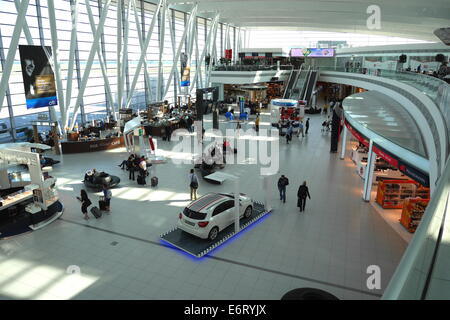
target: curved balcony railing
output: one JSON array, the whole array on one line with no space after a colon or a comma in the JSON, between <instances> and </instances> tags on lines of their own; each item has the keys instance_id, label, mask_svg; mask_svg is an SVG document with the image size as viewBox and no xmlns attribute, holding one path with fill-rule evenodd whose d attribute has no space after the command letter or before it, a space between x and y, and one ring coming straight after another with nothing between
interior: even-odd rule
<instances>
[{"instance_id":1,"label":"curved balcony railing","mask_svg":"<svg viewBox=\"0 0 450 320\"><path fill-rule=\"evenodd\" d=\"M222 66L215 66L212 71L265 71L278 70L278 69L277 65L227 65L229 66L224 65ZM292 70L294 66L290 65L281 65L279 70Z\"/></svg>"},{"instance_id":2,"label":"curved balcony railing","mask_svg":"<svg viewBox=\"0 0 450 320\"><path fill-rule=\"evenodd\" d=\"M378 69L354 68L332 67L320 67L319 70L324 71L330 71L347 72L365 74L376 76L398 81L409 85L421 91L432 100L433 100L440 110L446 122L448 136L450 137L450 84L438 78L432 76L411 72L406 72Z\"/></svg>"},{"instance_id":3,"label":"curved balcony railing","mask_svg":"<svg viewBox=\"0 0 450 320\"><path fill-rule=\"evenodd\" d=\"M448 261L450 261L450 217L448 213L450 206L450 159L448 159L445 168L439 180L430 202L427 207L419 226L399 265L383 295L383 299L393 300L404 299L420 300L429 299L450 299L450 273L448 269ZM448 131L450 127L450 84L438 78L417 73L386 70L371 70L359 68L348 68L320 67L320 71L331 71L361 73L395 80L409 85L419 90L429 97L439 108L446 122Z\"/></svg>"}]
</instances>

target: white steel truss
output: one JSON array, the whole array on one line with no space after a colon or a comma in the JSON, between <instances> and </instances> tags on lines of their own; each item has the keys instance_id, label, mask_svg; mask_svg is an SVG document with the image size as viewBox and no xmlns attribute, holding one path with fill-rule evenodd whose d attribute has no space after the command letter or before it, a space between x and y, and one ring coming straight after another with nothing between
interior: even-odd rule
<instances>
[{"instance_id":1,"label":"white steel truss","mask_svg":"<svg viewBox=\"0 0 450 320\"><path fill-rule=\"evenodd\" d=\"M219 16L218 12L209 24L205 41L205 45L200 54L197 21L198 5L194 4L185 24L181 40L177 41L175 30L175 11L169 7L167 0L160 0L153 13L150 25L145 36L144 3L140 2L140 16L139 18L137 0L97 0L99 15L95 17L92 10L90 0L84 0L87 14L93 39L82 75L80 73L77 38L81 0L70 0L71 29L68 56L67 76L62 74L61 68L57 18L55 8L55 0L48 0L48 11L51 39L52 55L49 61L54 71L60 119L56 119L55 106L48 107L53 118L59 122L61 131L65 134L68 129L73 129L80 110L84 121L84 109L83 98L94 61L98 61L104 82L106 109L115 117L119 108L130 108L138 77L144 68L146 102L153 101L152 95L159 100L164 100L173 85L176 102L178 94L182 94L181 79L179 64L183 46L187 57L187 66L196 65L195 76L185 94L189 94L195 86L199 87L209 86L213 64L218 55L216 41L217 33L223 38L223 26L219 28ZM3 61L4 68L0 81L0 111L6 94L15 56L22 34L29 45L33 45L33 38L27 23L26 18L29 0L14 0L17 11L16 21L7 54ZM110 83L104 45L104 27L109 7L114 3L117 7L117 48L115 66L117 70L117 90L114 94ZM134 14L140 49L140 57L131 82L128 82L128 60L129 17ZM152 93L149 71L150 65L147 55L151 38L159 16L159 43L157 81L157 92ZM171 42L173 60L170 73L164 74L164 49L166 40ZM207 54L211 57L210 64L206 69L201 68ZM73 98L74 78L78 80L78 95ZM227 25L226 43L220 46L230 47L229 25ZM170 40L165 39L167 26L169 30ZM44 46L42 31L39 36ZM10 99L8 99L8 107L11 111ZM236 45L240 46L241 37ZM191 68L191 77L195 71ZM10 117L14 116L10 110ZM15 130L15 125L10 126Z\"/></svg>"}]
</instances>

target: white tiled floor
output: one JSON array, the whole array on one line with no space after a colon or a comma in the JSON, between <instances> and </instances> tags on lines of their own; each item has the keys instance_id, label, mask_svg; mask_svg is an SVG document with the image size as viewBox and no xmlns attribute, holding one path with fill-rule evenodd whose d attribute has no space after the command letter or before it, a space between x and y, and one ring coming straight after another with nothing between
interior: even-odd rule
<instances>
[{"instance_id":1,"label":"white tiled floor","mask_svg":"<svg viewBox=\"0 0 450 320\"><path fill-rule=\"evenodd\" d=\"M287 146L284 137L280 142L281 172L290 178L286 204L280 203L273 180L273 196L274 212L262 221L215 251L208 257L198 260L162 244L159 239L160 234L170 229L176 224L179 212L189 198L186 176L191 166L168 163L156 167L159 185L156 189L139 186L116 166L126 157L124 149L87 154L65 155L61 164L55 166L52 175L58 178L59 193L66 210L63 217L42 230L0 242L0 294L2 298L49 299L279 299L289 290L301 287L312 287L324 289L343 299L378 299L389 281L406 247L405 241L366 203L361 200L362 181L347 162L339 160L338 155L329 153L330 136L320 132L322 116L315 115L311 117L310 135ZM80 204L75 198L83 186L81 181L86 170L93 167L120 176L122 180L118 188L113 190L112 214L99 220L84 221L80 212ZM228 165L223 171L241 176L241 190L262 201L262 181L259 177L259 165ZM307 204L306 213L300 214L296 205L296 190L303 180L308 180L312 199ZM379 265L382 272L382 289L373 291L366 288L366 268L370 265ZM229 181L219 186L200 181L199 193L233 191L233 186ZM159 148L170 151L174 143L159 141ZM81 274L67 274L68 266L80 267ZM100 194L90 193L90 197L95 203ZM264 116L261 127L267 127L268 118ZM205 121L205 126L211 126L211 121Z\"/></svg>"}]
</instances>

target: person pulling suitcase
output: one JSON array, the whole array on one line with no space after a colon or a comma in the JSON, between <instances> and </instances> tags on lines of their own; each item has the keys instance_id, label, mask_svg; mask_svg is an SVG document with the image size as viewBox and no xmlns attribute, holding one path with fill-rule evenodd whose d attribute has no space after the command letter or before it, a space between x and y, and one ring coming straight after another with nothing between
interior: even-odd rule
<instances>
[{"instance_id":1,"label":"person pulling suitcase","mask_svg":"<svg viewBox=\"0 0 450 320\"><path fill-rule=\"evenodd\" d=\"M103 198L104 204L103 206L100 202L99 205L100 209L106 211L108 214L110 211L110 202L112 197L112 193L111 190L109 190L107 185L105 183L103 186Z\"/></svg>"}]
</instances>

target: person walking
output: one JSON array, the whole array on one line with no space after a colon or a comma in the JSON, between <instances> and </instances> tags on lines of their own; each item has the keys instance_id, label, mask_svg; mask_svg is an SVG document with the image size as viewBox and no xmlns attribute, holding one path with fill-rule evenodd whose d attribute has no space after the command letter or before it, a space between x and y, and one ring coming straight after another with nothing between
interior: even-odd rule
<instances>
[{"instance_id":1,"label":"person walking","mask_svg":"<svg viewBox=\"0 0 450 320\"><path fill-rule=\"evenodd\" d=\"M168 142L170 142L171 141L172 129L169 125L165 127L165 137Z\"/></svg>"},{"instance_id":2,"label":"person walking","mask_svg":"<svg viewBox=\"0 0 450 320\"><path fill-rule=\"evenodd\" d=\"M292 140L293 129L292 124L293 123L289 122L289 125L287 129L286 136L286 141L288 145L289 143L289 141Z\"/></svg>"},{"instance_id":3,"label":"person walking","mask_svg":"<svg viewBox=\"0 0 450 320\"><path fill-rule=\"evenodd\" d=\"M88 212L88 208L92 203L88 197L86 192L83 188L80 193L80 197L77 197L78 200L82 202L81 210L84 215L84 219L87 220L89 219Z\"/></svg>"},{"instance_id":4,"label":"person walking","mask_svg":"<svg viewBox=\"0 0 450 320\"><path fill-rule=\"evenodd\" d=\"M286 186L289 185L289 181L288 178L283 175L282 174L278 181L278 187L280 194L280 201L282 200L284 204L286 201Z\"/></svg>"},{"instance_id":5,"label":"person walking","mask_svg":"<svg viewBox=\"0 0 450 320\"><path fill-rule=\"evenodd\" d=\"M299 135L301 134L303 138L304 136L304 125L302 119L299 123L299 127L297 137L301 136Z\"/></svg>"},{"instance_id":6,"label":"person walking","mask_svg":"<svg viewBox=\"0 0 450 320\"><path fill-rule=\"evenodd\" d=\"M194 169L191 169L190 172L189 176L188 176L190 184L190 200L197 200L198 179L198 178L194 172Z\"/></svg>"},{"instance_id":7,"label":"person walking","mask_svg":"<svg viewBox=\"0 0 450 320\"><path fill-rule=\"evenodd\" d=\"M300 209L300 213L301 212L305 211L306 198L309 197L309 199L311 199L307 185L306 186L307 182L305 180L302 185L299 187L297 195L298 196L298 200L297 205Z\"/></svg>"},{"instance_id":8,"label":"person walking","mask_svg":"<svg viewBox=\"0 0 450 320\"><path fill-rule=\"evenodd\" d=\"M305 124L306 131L305 132L306 136L308 133L309 127L310 125L309 120L310 122L310 118L307 118L307 120Z\"/></svg>"},{"instance_id":9,"label":"person walking","mask_svg":"<svg viewBox=\"0 0 450 320\"><path fill-rule=\"evenodd\" d=\"M147 164L146 159L143 155L140 159L139 164L139 171L141 176L146 177L147 175Z\"/></svg>"},{"instance_id":10,"label":"person walking","mask_svg":"<svg viewBox=\"0 0 450 320\"><path fill-rule=\"evenodd\" d=\"M134 181L135 179L135 172L137 168L136 162L136 158L134 156L131 161L127 164L129 173L129 179Z\"/></svg>"},{"instance_id":11,"label":"person walking","mask_svg":"<svg viewBox=\"0 0 450 320\"><path fill-rule=\"evenodd\" d=\"M105 183L102 188L104 197L105 205L105 210L108 214L110 211L110 202L112 197L112 193L111 190L109 190L107 185Z\"/></svg>"},{"instance_id":12,"label":"person walking","mask_svg":"<svg viewBox=\"0 0 450 320\"><path fill-rule=\"evenodd\" d=\"M255 129L256 133L259 133L259 129L260 121L259 115L258 113L255 121Z\"/></svg>"}]
</instances>

